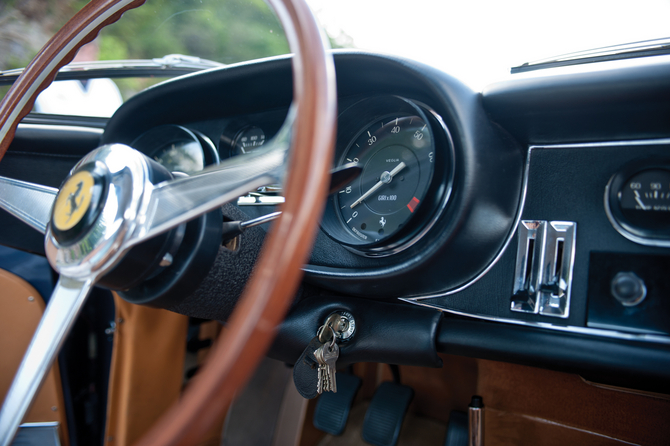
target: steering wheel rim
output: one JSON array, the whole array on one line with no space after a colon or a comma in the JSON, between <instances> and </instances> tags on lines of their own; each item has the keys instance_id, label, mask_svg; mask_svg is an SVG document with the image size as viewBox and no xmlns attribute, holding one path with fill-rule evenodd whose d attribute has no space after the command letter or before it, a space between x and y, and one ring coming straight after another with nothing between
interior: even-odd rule
<instances>
[{"instance_id":1,"label":"steering wheel rim","mask_svg":"<svg viewBox=\"0 0 670 446\"><path fill-rule=\"evenodd\" d=\"M303 0L267 0L276 12L285 31L292 51L294 99L298 112L291 134L292 153L285 188L286 201L282 215L275 223L262 250L254 273L229 321L228 328L215 344L207 362L180 399L138 443L143 445L190 444L197 440L228 406L236 391L243 385L271 343L277 326L284 317L302 275L301 268L308 256L315 237L328 188L329 170L335 138L336 100L333 63L324 46L319 29L309 9ZM4 156L20 121L30 110L39 92L48 86L55 77L58 69L71 61L79 48L94 39L103 27L116 21L126 11L143 4L145 0L92 0L67 23L45 46L18 79L0 104L0 159Z\"/></svg>"}]
</instances>

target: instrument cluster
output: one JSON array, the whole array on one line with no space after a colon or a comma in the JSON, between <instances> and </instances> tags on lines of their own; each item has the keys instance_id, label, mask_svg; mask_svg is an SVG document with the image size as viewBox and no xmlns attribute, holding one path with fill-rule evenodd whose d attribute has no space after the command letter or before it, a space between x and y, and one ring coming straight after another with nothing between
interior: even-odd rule
<instances>
[{"instance_id":1,"label":"instrument cluster","mask_svg":"<svg viewBox=\"0 0 670 446\"><path fill-rule=\"evenodd\" d=\"M321 227L324 233L354 253L365 256L387 256L409 247L428 230L448 201L451 190L454 166L454 148L448 129L439 117L427 108L403 98L387 95L363 99L348 106L339 114L336 151L333 168L356 162L362 169L362 174L329 196ZM280 128L285 112L272 111L254 116L237 118L228 122L218 135L211 135L211 139L203 133L175 125L166 125L152 129L135 140L132 145L172 171L192 174L222 159L245 155L256 150L261 150ZM237 205L281 204L281 185L268 185L239 200Z\"/></svg>"}]
</instances>

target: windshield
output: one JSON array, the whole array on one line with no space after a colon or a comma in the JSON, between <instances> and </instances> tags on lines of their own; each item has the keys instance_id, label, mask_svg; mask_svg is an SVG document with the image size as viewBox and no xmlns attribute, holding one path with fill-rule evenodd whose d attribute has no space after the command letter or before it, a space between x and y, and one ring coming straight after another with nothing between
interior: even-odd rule
<instances>
[{"instance_id":1,"label":"windshield","mask_svg":"<svg viewBox=\"0 0 670 446\"><path fill-rule=\"evenodd\" d=\"M494 0L443 1L439 0L383 1L337 0L307 0L330 35L356 47L403 56L434 66L464 81L477 90L492 82L509 75L510 67L553 56L595 48L666 37L670 36L670 0L565 0L561 1L531 0L498 1Z\"/></svg>"},{"instance_id":2,"label":"windshield","mask_svg":"<svg viewBox=\"0 0 670 446\"><path fill-rule=\"evenodd\" d=\"M595 48L670 36L666 18L670 16L670 0L650 0L637 2L609 0L566 0L559 2L528 0L501 1L487 0L461 1L414 0L410 2L395 0L307 0L325 29L334 47L350 47L403 56L434 66L462 80L478 91L489 83L508 76L511 67L551 56ZM104 29L91 47L80 51L78 61L138 59L157 59L175 53L202 58L225 64L282 54L289 52L285 36L275 16L262 0L148 0L144 6L126 13L120 21ZM85 4L86 0L3 0L0 4L0 71L25 66L43 44L74 12ZM120 102L163 78L139 76L114 79ZM55 96L69 96L77 85L72 84ZM54 109L71 113L69 109L56 105ZM114 92L108 91L106 102L110 102ZM100 112L108 117L113 109Z\"/></svg>"}]
</instances>

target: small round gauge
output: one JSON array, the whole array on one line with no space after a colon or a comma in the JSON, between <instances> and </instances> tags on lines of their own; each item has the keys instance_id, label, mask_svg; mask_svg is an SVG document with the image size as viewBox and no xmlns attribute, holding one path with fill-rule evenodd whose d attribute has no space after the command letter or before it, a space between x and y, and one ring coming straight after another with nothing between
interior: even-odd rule
<instances>
[{"instance_id":1,"label":"small round gauge","mask_svg":"<svg viewBox=\"0 0 670 446\"><path fill-rule=\"evenodd\" d=\"M614 176L608 186L608 195L606 199L608 214L616 229L629 238L639 238L638 242L642 243L646 240L670 240L670 167L642 167L636 166Z\"/></svg>"},{"instance_id":2,"label":"small round gauge","mask_svg":"<svg viewBox=\"0 0 670 446\"><path fill-rule=\"evenodd\" d=\"M243 129L235 136L233 144L234 155L245 154L249 153L254 150L259 148L264 145L266 138L264 131L259 127L251 126L253 127L247 127Z\"/></svg>"},{"instance_id":3,"label":"small round gauge","mask_svg":"<svg viewBox=\"0 0 670 446\"><path fill-rule=\"evenodd\" d=\"M432 136L426 122L420 116L390 116L368 125L352 143L339 163L357 162L362 166L363 170L359 178L339 192L336 199L339 215L343 223L353 236L365 243L376 243L394 234L403 227L420 205L430 183L434 166Z\"/></svg>"},{"instance_id":4,"label":"small round gauge","mask_svg":"<svg viewBox=\"0 0 670 446\"><path fill-rule=\"evenodd\" d=\"M143 134L130 144L131 146L143 152L172 172L179 172L190 174L203 170L206 165L213 164L218 164L219 160L218 154L213 144L206 136L177 125L166 125L151 129Z\"/></svg>"},{"instance_id":5,"label":"small round gauge","mask_svg":"<svg viewBox=\"0 0 670 446\"><path fill-rule=\"evenodd\" d=\"M624 185L619 198L621 210L625 218L638 226L652 229L669 229L670 219L670 171L662 169L649 169L633 175Z\"/></svg>"},{"instance_id":6,"label":"small round gauge","mask_svg":"<svg viewBox=\"0 0 670 446\"><path fill-rule=\"evenodd\" d=\"M165 167L171 172L180 172L190 174L200 171L204 168L204 157L199 141L194 141L183 140L172 142L153 155L153 159Z\"/></svg>"},{"instance_id":7,"label":"small round gauge","mask_svg":"<svg viewBox=\"0 0 670 446\"><path fill-rule=\"evenodd\" d=\"M422 237L435 221L435 214L445 207L450 193L453 174L453 145L444 124L436 117L409 101L395 96L380 96L362 100L348 107L338 118L335 167L356 162L362 170L361 174L329 197L322 223L324 232L356 254L368 256L386 256L402 251Z\"/></svg>"}]
</instances>

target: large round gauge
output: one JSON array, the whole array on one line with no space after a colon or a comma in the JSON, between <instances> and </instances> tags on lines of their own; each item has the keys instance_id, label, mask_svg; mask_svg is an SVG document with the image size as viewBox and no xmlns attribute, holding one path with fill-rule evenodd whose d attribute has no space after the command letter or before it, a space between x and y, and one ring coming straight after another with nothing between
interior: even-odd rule
<instances>
[{"instance_id":1,"label":"large round gauge","mask_svg":"<svg viewBox=\"0 0 670 446\"><path fill-rule=\"evenodd\" d=\"M336 166L357 162L362 169L360 176L333 195L322 226L329 235L358 253L380 255L407 243L428 224L436 208L436 198L443 189L435 186L435 179L439 178L438 183L445 178L444 149L439 150L436 144L434 124L420 108L405 100L395 97L386 97L364 100L345 110L339 119L341 129L338 134Z\"/></svg>"},{"instance_id":2,"label":"large round gauge","mask_svg":"<svg viewBox=\"0 0 670 446\"><path fill-rule=\"evenodd\" d=\"M363 170L359 178L338 192L336 200L340 219L353 236L364 242L378 242L394 234L404 226L421 204L430 183L434 168L434 148L432 135L427 123L418 115L390 116L379 120L366 127L353 142L345 153L340 163L357 162L362 166Z\"/></svg>"}]
</instances>

